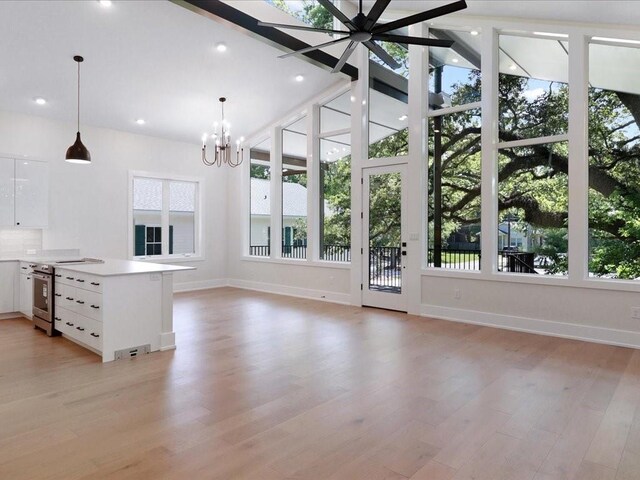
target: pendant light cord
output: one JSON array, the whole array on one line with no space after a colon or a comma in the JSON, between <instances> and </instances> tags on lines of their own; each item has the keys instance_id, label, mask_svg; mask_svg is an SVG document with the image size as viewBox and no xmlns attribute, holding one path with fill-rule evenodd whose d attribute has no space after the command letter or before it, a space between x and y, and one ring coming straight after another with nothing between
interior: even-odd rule
<instances>
[{"instance_id":1,"label":"pendant light cord","mask_svg":"<svg viewBox=\"0 0 640 480\"><path fill-rule=\"evenodd\" d=\"M79 131L79 120L80 110L79 112L80 104L80 62L77 62L78 67L77 76L77 128L78 133Z\"/></svg>"}]
</instances>

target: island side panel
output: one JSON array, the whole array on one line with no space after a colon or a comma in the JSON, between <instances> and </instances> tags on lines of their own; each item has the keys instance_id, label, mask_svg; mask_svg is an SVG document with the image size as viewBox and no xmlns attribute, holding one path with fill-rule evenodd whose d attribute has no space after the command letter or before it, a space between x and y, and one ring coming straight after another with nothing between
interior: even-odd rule
<instances>
[{"instance_id":1,"label":"island side panel","mask_svg":"<svg viewBox=\"0 0 640 480\"><path fill-rule=\"evenodd\" d=\"M163 325L163 276L159 273L143 273L137 274L110 276L104 277L103 302L104 306L103 329L103 362L115 360L115 351L149 344L152 352L160 350L160 341Z\"/></svg>"},{"instance_id":2,"label":"island side panel","mask_svg":"<svg viewBox=\"0 0 640 480\"><path fill-rule=\"evenodd\" d=\"M162 276L162 330L160 340L160 348L162 351L176 349L175 334L173 327L173 276L172 272L164 272Z\"/></svg>"}]
</instances>

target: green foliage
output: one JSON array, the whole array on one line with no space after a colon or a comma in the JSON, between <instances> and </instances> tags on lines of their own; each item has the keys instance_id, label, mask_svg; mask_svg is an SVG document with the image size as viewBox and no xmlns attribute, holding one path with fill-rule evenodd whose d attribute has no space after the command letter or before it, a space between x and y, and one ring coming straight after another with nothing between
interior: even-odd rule
<instances>
[{"instance_id":1,"label":"green foliage","mask_svg":"<svg viewBox=\"0 0 640 480\"><path fill-rule=\"evenodd\" d=\"M297 18L307 24L313 27L331 29L333 28L333 17L328 10L313 0L303 0L302 6L302 10L294 10L288 5L286 0L269 0L267 1L277 8Z\"/></svg>"}]
</instances>

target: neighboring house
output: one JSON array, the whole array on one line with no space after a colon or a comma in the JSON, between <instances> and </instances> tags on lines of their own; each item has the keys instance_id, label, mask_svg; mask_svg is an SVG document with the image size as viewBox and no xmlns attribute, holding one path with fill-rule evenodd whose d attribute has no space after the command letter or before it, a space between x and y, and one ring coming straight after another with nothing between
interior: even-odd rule
<instances>
[{"instance_id":1,"label":"neighboring house","mask_svg":"<svg viewBox=\"0 0 640 480\"><path fill-rule=\"evenodd\" d=\"M157 255L161 253L162 230L161 225L162 191L158 189L158 181L144 179L136 179L133 192L134 228L134 256ZM180 253L187 254L195 252L195 193L193 184L185 183L172 183L169 218L169 254Z\"/></svg>"},{"instance_id":2,"label":"neighboring house","mask_svg":"<svg viewBox=\"0 0 640 480\"><path fill-rule=\"evenodd\" d=\"M307 188L301 184L288 182L282 182L282 197L283 201L282 222L283 231L282 240L283 245L287 246L299 243L306 244L306 232L301 236L305 239L295 242L296 233L296 229L301 225L306 225L307 215ZM264 246L269 245L270 233L271 200L270 191L270 183L268 179L251 178L251 211L250 222L251 226L250 241L252 246ZM329 216L332 211L325 200L325 215Z\"/></svg>"},{"instance_id":3,"label":"neighboring house","mask_svg":"<svg viewBox=\"0 0 640 480\"><path fill-rule=\"evenodd\" d=\"M271 201L269 180L255 178L251 178L251 246L264 246L270 244L270 229ZM283 245L294 245L295 227L297 221L303 219L306 223L307 213L307 188L298 183L282 182L283 190L282 194L283 202L282 220L283 234L282 239Z\"/></svg>"}]
</instances>

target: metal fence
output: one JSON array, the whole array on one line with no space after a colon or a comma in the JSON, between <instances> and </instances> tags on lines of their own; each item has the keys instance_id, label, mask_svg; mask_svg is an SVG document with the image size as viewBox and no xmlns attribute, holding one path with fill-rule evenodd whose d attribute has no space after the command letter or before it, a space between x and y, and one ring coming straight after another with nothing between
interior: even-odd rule
<instances>
[{"instance_id":1,"label":"metal fence","mask_svg":"<svg viewBox=\"0 0 640 480\"><path fill-rule=\"evenodd\" d=\"M480 270L481 258L481 253L479 250L445 249L441 249L441 261L439 267L447 269L476 270ZM436 266L435 261L435 249L429 247L428 252L428 266L432 267Z\"/></svg>"},{"instance_id":2,"label":"metal fence","mask_svg":"<svg viewBox=\"0 0 640 480\"><path fill-rule=\"evenodd\" d=\"M351 262L351 250L349 245L324 245L321 258L326 261L345 262ZM286 245L282 244L282 258L305 259L307 256L307 244L293 245ZM255 256L270 256L270 245L250 245L250 255Z\"/></svg>"},{"instance_id":3,"label":"metal fence","mask_svg":"<svg viewBox=\"0 0 640 480\"><path fill-rule=\"evenodd\" d=\"M370 247L369 252L369 288L373 290L381 290L400 293L401 288L401 279L402 259L400 247Z\"/></svg>"}]
</instances>

